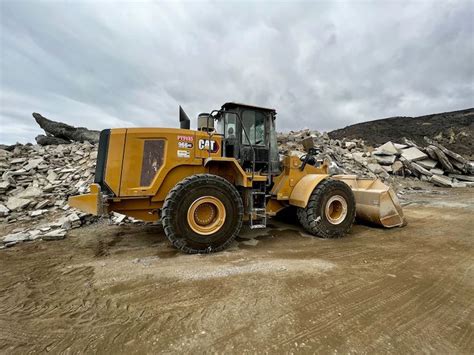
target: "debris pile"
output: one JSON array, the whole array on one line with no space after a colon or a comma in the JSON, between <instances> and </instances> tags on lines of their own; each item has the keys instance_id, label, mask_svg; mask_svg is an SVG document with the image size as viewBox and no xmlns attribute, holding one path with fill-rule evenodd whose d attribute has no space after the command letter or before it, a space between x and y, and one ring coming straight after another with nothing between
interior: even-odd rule
<instances>
[{"instance_id":1,"label":"debris pile","mask_svg":"<svg viewBox=\"0 0 474 355\"><path fill-rule=\"evenodd\" d=\"M54 146L26 145L17 144L11 151L0 149L0 223L12 224L17 222L28 227L16 229L2 238L4 246L10 246L20 241L41 239L46 240L63 239L68 230L92 223L95 219L94 217L70 208L67 203L67 198L72 195L86 192L93 180L97 155L97 147L89 142L58 145ZM113 215L112 221L122 222L125 216L119 215Z\"/></svg>"},{"instance_id":2,"label":"debris pile","mask_svg":"<svg viewBox=\"0 0 474 355\"><path fill-rule=\"evenodd\" d=\"M474 162L469 161L462 156L446 148L437 142L425 137L426 147L421 147L409 140L404 138L401 143L388 142L376 148L365 144L363 140L330 139L329 135L306 129L299 132L279 133L277 138L280 148L280 155L290 154L298 156L304 155L303 140L311 138L314 145L320 153L319 158L328 158L332 163L331 168L333 173L355 174L359 176L377 177L387 181L393 176L407 177L412 176L424 181L428 181L438 186L447 187L469 187L474 186Z\"/></svg>"}]
</instances>

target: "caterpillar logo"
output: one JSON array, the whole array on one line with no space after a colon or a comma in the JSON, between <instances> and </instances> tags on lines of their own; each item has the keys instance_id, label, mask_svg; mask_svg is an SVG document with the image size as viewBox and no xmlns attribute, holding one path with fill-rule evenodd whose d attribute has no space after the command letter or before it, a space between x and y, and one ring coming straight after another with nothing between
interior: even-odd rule
<instances>
[{"instance_id":1,"label":"caterpillar logo","mask_svg":"<svg viewBox=\"0 0 474 355\"><path fill-rule=\"evenodd\" d=\"M204 139L200 139L198 143L198 148L201 150L209 150L213 153L217 152L219 150L219 146L217 142L213 140Z\"/></svg>"}]
</instances>

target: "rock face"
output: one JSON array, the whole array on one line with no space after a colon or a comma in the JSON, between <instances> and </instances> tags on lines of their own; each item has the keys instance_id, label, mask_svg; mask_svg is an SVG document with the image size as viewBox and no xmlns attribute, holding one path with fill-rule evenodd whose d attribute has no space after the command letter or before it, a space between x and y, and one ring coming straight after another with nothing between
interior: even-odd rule
<instances>
[{"instance_id":1,"label":"rock face","mask_svg":"<svg viewBox=\"0 0 474 355\"><path fill-rule=\"evenodd\" d=\"M41 135L37 136L36 139L37 143L41 145L49 145L66 144L72 141L77 142L83 142L98 143L100 132L81 127L74 127L61 122L52 121L44 117L38 113L32 113L33 116L38 124L45 132L48 136Z\"/></svg>"},{"instance_id":2,"label":"rock face","mask_svg":"<svg viewBox=\"0 0 474 355\"><path fill-rule=\"evenodd\" d=\"M474 107L464 110L433 114L424 116L414 117L393 117L354 124L341 129L335 130L329 133L330 138L335 139L342 139L353 140L353 138L363 139L368 145L377 146L389 141L402 143L402 138L406 137L414 143L419 146L425 145L424 137L430 137L445 147L450 150L468 157L470 159L474 159L474 153L472 143L474 140Z\"/></svg>"}]
</instances>

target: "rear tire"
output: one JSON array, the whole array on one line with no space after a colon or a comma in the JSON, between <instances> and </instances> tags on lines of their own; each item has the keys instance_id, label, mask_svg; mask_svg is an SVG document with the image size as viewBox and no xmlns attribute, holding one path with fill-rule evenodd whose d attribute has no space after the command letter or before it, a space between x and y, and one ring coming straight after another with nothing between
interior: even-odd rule
<instances>
[{"instance_id":1,"label":"rear tire","mask_svg":"<svg viewBox=\"0 0 474 355\"><path fill-rule=\"evenodd\" d=\"M175 247L186 253L208 253L220 251L229 246L239 233L242 226L243 214L243 202L236 188L222 177L210 174L197 174L184 179L171 190L165 200L162 210L162 221L165 233L168 238Z\"/></svg>"},{"instance_id":2,"label":"rear tire","mask_svg":"<svg viewBox=\"0 0 474 355\"><path fill-rule=\"evenodd\" d=\"M300 222L304 229L309 233L316 236L324 238L338 238L342 237L349 232L354 222L356 213L355 199L351 188L344 182L337 180L328 179L323 181L315 188L310 197L306 208L298 208L297 215Z\"/></svg>"}]
</instances>

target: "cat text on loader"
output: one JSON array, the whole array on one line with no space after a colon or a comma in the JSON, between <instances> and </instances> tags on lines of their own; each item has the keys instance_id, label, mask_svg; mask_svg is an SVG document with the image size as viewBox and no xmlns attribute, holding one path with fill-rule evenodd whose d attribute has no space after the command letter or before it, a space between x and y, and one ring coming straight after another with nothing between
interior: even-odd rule
<instances>
[{"instance_id":1,"label":"cat text on loader","mask_svg":"<svg viewBox=\"0 0 474 355\"><path fill-rule=\"evenodd\" d=\"M362 179L349 175L330 175L327 162L316 160L312 142L305 141L307 153L304 157L286 156L280 164L275 127L276 110L231 102L210 113L198 115L198 130L191 130L188 117L180 107L180 129L158 128L107 129L101 132L95 179L88 194L71 197L68 204L85 212L100 215L113 211L146 221L157 221L161 219L166 235L175 247L187 253L205 253L224 250L238 234L244 222L252 228L266 228L267 218L289 206L296 206L299 222L308 232L321 238L339 238L349 231L356 217L386 227L404 226L403 212L393 191L379 180Z\"/></svg>"}]
</instances>

